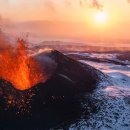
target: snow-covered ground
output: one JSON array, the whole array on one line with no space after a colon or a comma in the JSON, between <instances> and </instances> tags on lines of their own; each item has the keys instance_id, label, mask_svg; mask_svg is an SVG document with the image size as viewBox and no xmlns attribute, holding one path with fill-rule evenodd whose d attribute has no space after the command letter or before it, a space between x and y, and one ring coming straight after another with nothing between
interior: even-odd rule
<instances>
[{"instance_id":1,"label":"snow-covered ground","mask_svg":"<svg viewBox=\"0 0 130 130\"><path fill-rule=\"evenodd\" d=\"M117 65L110 63L100 63L89 61L84 60L80 60L80 62L86 63L100 70L109 76L110 76L112 86L110 86L98 87L98 88L91 96L91 97L96 108L98 109L97 112L93 113L91 113L89 117L80 119L77 126L75 123L70 126L70 130L117 130L130 130L130 66L125 66ZM94 54L90 57L103 58L112 59L116 59L116 54ZM82 54L78 53L78 55L86 56L87 55L88 57L88 54ZM84 102L83 105L88 111L87 104L86 106Z\"/></svg>"}]
</instances>

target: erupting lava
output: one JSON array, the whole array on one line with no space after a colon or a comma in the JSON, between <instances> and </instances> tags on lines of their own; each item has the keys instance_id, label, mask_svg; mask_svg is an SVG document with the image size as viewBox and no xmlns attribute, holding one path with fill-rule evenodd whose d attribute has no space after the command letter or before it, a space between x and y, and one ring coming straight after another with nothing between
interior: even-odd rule
<instances>
[{"instance_id":1,"label":"erupting lava","mask_svg":"<svg viewBox=\"0 0 130 130\"><path fill-rule=\"evenodd\" d=\"M9 48L5 50L0 53L0 77L12 83L16 89L23 90L29 89L30 88L40 82L44 82L48 79L47 78L46 74L44 70L44 66L43 66L35 59L34 58L27 55L26 50L25 42L22 40L18 40L18 45L16 49L12 48L14 47L9 47Z\"/></svg>"}]
</instances>

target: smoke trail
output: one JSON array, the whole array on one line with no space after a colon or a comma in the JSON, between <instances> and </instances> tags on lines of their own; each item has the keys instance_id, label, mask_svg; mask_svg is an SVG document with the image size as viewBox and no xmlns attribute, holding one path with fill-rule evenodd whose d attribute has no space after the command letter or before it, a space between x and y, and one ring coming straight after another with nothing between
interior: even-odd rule
<instances>
[{"instance_id":1,"label":"smoke trail","mask_svg":"<svg viewBox=\"0 0 130 130\"><path fill-rule=\"evenodd\" d=\"M1 51L11 48L11 46L9 42L4 33L3 34L1 27L0 30L0 51Z\"/></svg>"}]
</instances>

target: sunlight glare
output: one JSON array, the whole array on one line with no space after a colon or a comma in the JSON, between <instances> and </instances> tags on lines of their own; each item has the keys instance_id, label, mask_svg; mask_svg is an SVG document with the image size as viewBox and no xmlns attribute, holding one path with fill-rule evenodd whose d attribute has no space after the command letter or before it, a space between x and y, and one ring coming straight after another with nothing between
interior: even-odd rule
<instances>
[{"instance_id":1,"label":"sunlight glare","mask_svg":"<svg viewBox=\"0 0 130 130\"><path fill-rule=\"evenodd\" d=\"M99 11L101 12L96 12L95 15L95 21L98 23L105 23L106 22L108 17L106 12L102 11L103 12Z\"/></svg>"}]
</instances>

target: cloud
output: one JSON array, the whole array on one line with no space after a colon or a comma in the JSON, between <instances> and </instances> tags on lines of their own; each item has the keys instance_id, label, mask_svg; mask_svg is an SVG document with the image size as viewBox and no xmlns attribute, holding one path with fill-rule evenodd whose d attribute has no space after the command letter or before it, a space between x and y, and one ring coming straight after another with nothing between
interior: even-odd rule
<instances>
[{"instance_id":1,"label":"cloud","mask_svg":"<svg viewBox=\"0 0 130 130\"><path fill-rule=\"evenodd\" d=\"M81 6L82 8L82 6L86 7L95 8L101 10L103 7L102 3L101 5L97 0L78 0L74 2L73 2L70 0L65 0L66 5L70 5L68 6L72 5L78 1L79 6Z\"/></svg>"},{"instance_id":2,"label":"cloud","mask_svg":"<svg viewBox=\"0 0 130 130\"><path fill-rule=\"evenodd\" d=\"M127 0L128 3L130 3L130 0Z\"/></svg>"},{"instance_id":3,"label":"cloud","mask_svg":"<svg viewBox=\"0 0 130 130\"><path fill-rule=\"evenodd\" d=\"M71 8L72 5L70 1L71 0L64 0L64 2L66 6L70 6Z\"/></svg>"},{"instance_id":4,"label":"cloud","mask_svg":"<svg viewBox=\"0 0 130 130\"><path fill-rule=\"evenodd\" d=\"M0 14L0 23L2 20L2 16Z\"/></svg>"},{"instance_id":5,"label":"cloud","mask_svg":"<svg viewBox=\"0 0 130 130\"><path fill-rule=\"evenodd\" d=\"M5 20L0 13L0 27L2 27L2 26L5 21Z\"/></svg>"},{"instance_id":6,"label":"cloud","mask_svg":"<svg viewBox=\"0 0 130 130\"><path fill-rule=\"evenodd\" d=\"M47 9L53 12L54 11L56 11L56 6L54 2L46 0L45 2L44 0L44 4Z\"/></svg>"},{"instance_id":7,"label":"cloud","mask_svg":"<svg viewBox=\"0 0 130 130\"><path fill-rule=\"evenodd\" d=\"M104 5L100 4L97 0L92 0L92 7L93 7L97 9L102 10L103 6Z\"/></svg>"},{"instance_id":8,"label":"cloud","mask_svg":"<svg viewBox=\"0 0 130 130\"><path fill-rule=\"evenodd\" d=\"M81 0L79 2L80 6L84 5L83 4L83 1Z\"/></svg>"}]
</instances>

